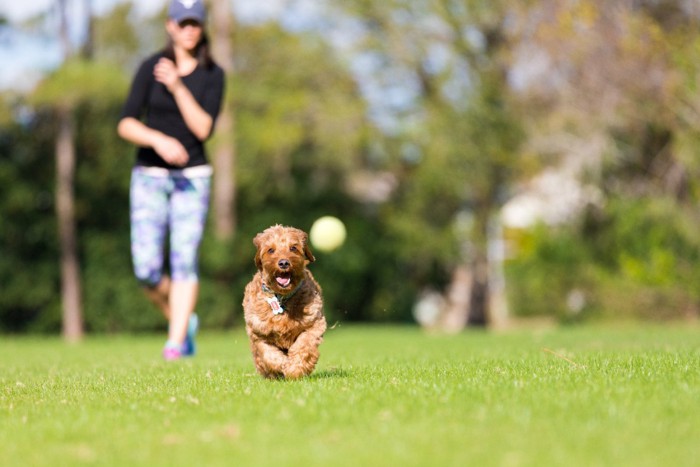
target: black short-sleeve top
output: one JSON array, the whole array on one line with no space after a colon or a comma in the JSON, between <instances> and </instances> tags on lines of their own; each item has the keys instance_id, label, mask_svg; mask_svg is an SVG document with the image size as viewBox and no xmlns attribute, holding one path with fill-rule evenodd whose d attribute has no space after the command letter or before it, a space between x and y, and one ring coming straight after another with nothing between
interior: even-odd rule
<instances>
[{"instance_id":1,"label":"black short-sleeve top","mask_svg":"<svg viewBox=\"0 0 700 467\"><path fill-rule=\"evenodd\" d=\"M127 99L122 110L120 118L131 117L141 120L149 127L179 140L188 151L189 161L185 167L193 167L208 163L203 141L199 140L188 128L172 94L168 90L165 85L156 81L153 74L154 67L164 55L161 51L143 61L135 76ZM189 75L181 77L182 82L190 91L197 102L212 118L215 123L220 111L224 88L224 71L213 63L210 67L199 65ZM166 163L151 147L139 147L136 156L136 165L150 167L179 168Z\"/></svg>"}]
</instances>

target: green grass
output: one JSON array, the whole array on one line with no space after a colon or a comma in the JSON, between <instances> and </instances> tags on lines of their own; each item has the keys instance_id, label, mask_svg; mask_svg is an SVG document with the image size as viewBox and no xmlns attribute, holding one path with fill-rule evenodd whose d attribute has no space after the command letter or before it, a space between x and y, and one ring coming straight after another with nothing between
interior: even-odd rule
<instances>
[{"instance_id":1,"label":"green grass","mask_svg":"<svg viewBox=\"0 0 700 467\"><path fill-rule=\"evenodd\" d=\"M1 337L0 348L0 466L22 465L305 466L692 466L700 456L700 330L697 326L601 328L578 328L504 333L468 332L455 336L432 336L410 327L358 327L343 325L327 332L316 374L302 381L267 381L255 375L244 332L205 333L199 338L200 355L184 362L166 363L159 356L163 336L92 337L79 345L67 346L57 339Z\"/></svg>"}]
</instances>

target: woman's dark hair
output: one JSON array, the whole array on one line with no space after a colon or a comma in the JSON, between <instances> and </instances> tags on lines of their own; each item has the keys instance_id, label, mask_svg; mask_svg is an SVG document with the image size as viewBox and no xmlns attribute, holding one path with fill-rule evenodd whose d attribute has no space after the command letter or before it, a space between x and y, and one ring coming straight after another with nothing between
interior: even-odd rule
<instances>
[{"instance_id":1,"label":"woman's dark hair","mask_svg":"<svg viewBox=\"0 0 700 467\"><path fill-rule=\"evenodd\" d=\"M209 40L207 33L203 31L201 39L196 47L195 54L199 65L209 69L215 64L211 55ZM169 59L176 63L176 59L174 49L174 45L172 39L169 39L168 42L163 50L164 57Z\"/></svg>"}]
</instances>

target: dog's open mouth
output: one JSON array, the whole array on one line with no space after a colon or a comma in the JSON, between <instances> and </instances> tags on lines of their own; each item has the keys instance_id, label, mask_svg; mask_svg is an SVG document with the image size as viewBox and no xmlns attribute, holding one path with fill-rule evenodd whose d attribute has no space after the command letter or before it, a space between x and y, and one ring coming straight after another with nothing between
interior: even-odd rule
<instances>
[{"instance_id":1,"label":"dog's open mouth","mask_svg":"<svg viewBox=\"0 0 700 467\"><path fill-rule=\"evenodd\" d=\"M278 285L283 288L288 287L291 283L291 273L287 272L282 272L277 275L275 279Z\"/></svg>"}]
</instances>

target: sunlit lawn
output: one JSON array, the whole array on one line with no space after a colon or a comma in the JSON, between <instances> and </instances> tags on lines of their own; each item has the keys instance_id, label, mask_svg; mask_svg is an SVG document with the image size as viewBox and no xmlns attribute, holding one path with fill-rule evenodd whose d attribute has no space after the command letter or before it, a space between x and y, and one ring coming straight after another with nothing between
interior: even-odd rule
<instances>
[{"instance_id":1,"label":"sunlit lawn","mask_svg":"<svg viewBox=\"0 0 700 467\"><path fill-rule=\"evenodd\" d=\"M317 370L311 378L292 382L264 380L255 374L243 330L226 333L204 332L199 339L199 356L183 362L165 363L158 356L163 336L92 337L80 345L67 346L58 339L0 337L0 466L60 465L289 466L696 466L700 457L700 328L696 326L591 327L502 333L468 332L455 336L433 336L411 327L338 326L328 331Z\"/></svg>"}]
</instances>

